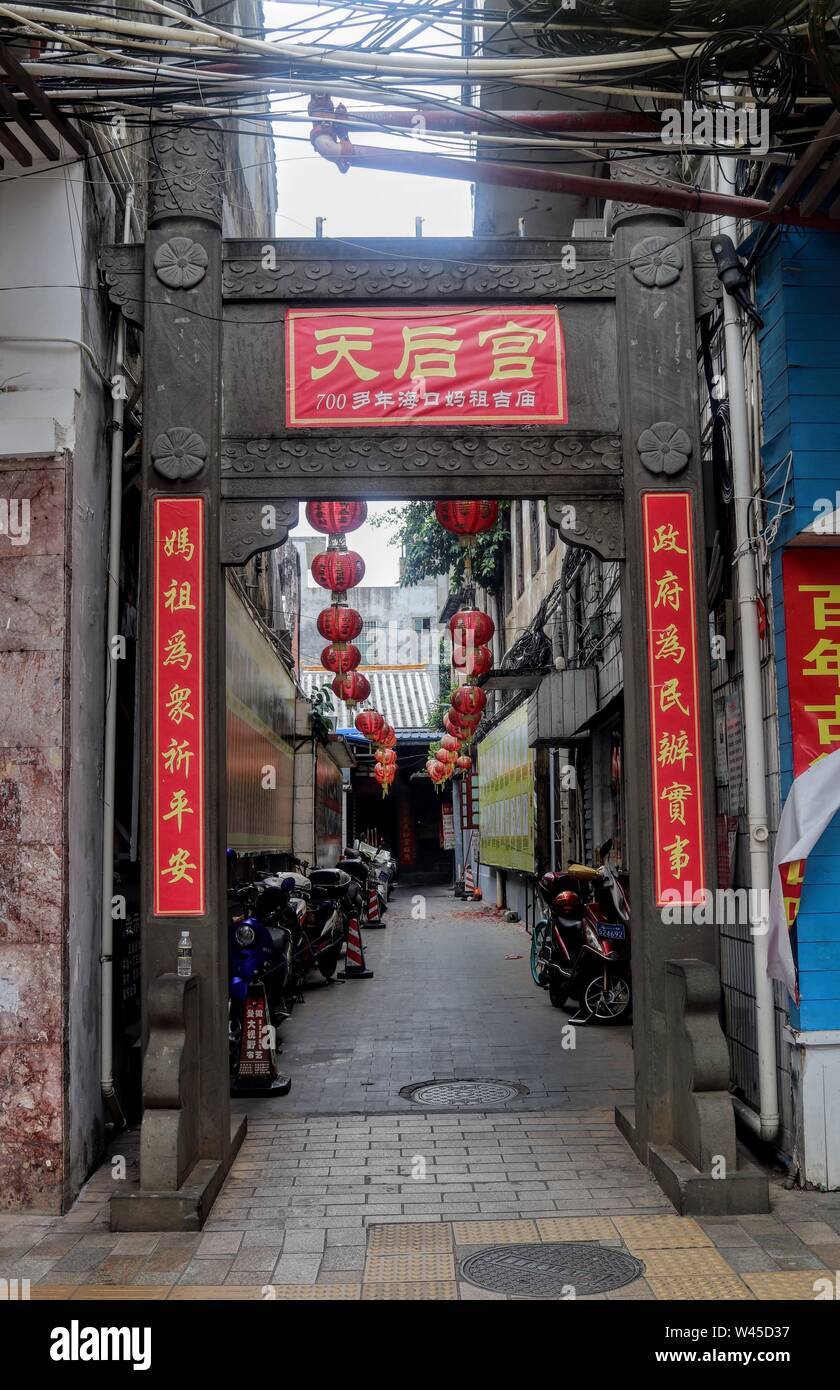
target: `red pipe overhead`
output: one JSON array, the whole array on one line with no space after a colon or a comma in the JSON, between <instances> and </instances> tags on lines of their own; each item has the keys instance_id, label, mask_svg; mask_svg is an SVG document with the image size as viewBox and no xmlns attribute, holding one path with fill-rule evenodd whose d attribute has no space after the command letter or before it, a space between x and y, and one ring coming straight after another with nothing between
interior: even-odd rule
<instances>
[{"instance_id":1,"label":"red pipe overhead","mask_svg":"<svg viewBox=\"0 0 840 1390\"><path fill-rule=\"evenodd\" d=\"M418 109L383 109L349 112L341 118L344 124L352 126L361 119L399 127L416 128L420 117L427 130L483 131L504 134L504 124L509 123L539 131L556 131L566 133L640 133L661 135L661 123L642 113L585 111L530 111L475 112L468 116L460 112L431 108Z\"/></svg>"},{"instance_id":2,"label":"red pipe overhead","mask_svg":"<svg viewBox=\"0 0 840 1390\"><path fill-rule=\"evenodd\" d=\"M783 209L771 214L769 203L760 200L722 195L681 187L672 187L556 172L528 166L467 160L409 150L391 150L355 145L317 127L312 134L313 145L322 156L345 167L354 166L519 188L534 189L631 203L701 213L729 214L739 218L781 225L797 225L839 232L840 223L826 216L804 216L794 209Z\"/></svg>"}]
</instances>

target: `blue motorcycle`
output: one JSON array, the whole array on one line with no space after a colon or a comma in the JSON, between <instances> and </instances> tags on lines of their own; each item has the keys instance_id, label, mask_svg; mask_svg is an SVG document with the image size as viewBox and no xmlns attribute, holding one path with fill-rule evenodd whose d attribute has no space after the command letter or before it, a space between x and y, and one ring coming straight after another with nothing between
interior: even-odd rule
<instances>
[{"instance_id":1,"label":"blue motorcycle","mask_svg":"<svg viewBox=\"0 0 840 1390\"><path fill-rule=\"evenodd\" d=\"M251 986L262 985L265 990L269 1021L275 1029L287 1018L300 991L300 979L295 967L295 951L293 933L283 919L294 879L279 883L277 890L269 890L262 884L246 884L229 890L230 917L229 930L229 1050L231 1069L235 1066L240 1049L246 997Z\"/></svg>"}]
</instances>

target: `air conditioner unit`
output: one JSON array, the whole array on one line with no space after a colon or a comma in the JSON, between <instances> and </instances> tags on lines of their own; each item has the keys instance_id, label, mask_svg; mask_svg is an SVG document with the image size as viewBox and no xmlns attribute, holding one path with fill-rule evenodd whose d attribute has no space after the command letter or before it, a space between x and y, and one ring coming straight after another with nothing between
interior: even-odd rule
<instances>
[{"instance_id":1,"label":"air conditioner unit","mask_svg":"<svg viewBox=\"0 0 840 1390\"><path fill-rule=\"evenodd\" d=\"M608 236L605 220L601 219L577 219L573 222L572 231L572 238L583 240L606 240Z\"/></svg>"},{"instance_id":2,"label":"air conditioner unit","mask_svg":"<svg viewBox=\"0 0 840 1390\"><path fill-rule=\"evenodd\" d=\"M598 711L597 674L594 666L555 671L544 677L537 689L528 699L528 743L532 748L542 745L555 746L570 741L581 734L582 730Z\"/></svg>"}]
</instances>

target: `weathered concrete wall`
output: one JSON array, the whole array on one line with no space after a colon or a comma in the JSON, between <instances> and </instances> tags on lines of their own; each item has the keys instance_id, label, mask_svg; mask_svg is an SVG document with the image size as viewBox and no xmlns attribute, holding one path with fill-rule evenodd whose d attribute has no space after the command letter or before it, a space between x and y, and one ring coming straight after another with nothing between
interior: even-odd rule
<instances>
[{"instance_id":1,"label":"weathered concrete wall","mask_svg":"<svg viewBox=\"0 0 840 1390\"><path fill-rule=\"evenodd\" d=\"M64 1102L63 1089L65 941L64 935L65 853L63 733L66 708L65 630L67 603L65 564L67 513L66 458L61 453L50 458L0 459L0 498L29 501L29 544L14 544L8 535L0 535L0 1057L0 1207L34 1206L47 1211L60 1211L64 1179Z\"/></svg>"}]
</instances>

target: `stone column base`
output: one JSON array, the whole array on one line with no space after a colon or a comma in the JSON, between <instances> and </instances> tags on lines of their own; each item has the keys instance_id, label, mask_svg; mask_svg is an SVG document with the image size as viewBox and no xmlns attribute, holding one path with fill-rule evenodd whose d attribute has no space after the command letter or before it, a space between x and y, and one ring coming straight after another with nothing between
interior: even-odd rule
<instances>
[{"instance_id":1,"label":"stone column base","mask_svg":"<svg viewBox=\"0 0 840 1390\"><path fill-rule=\"evenodd\" d=\"M179 1189L155 1191L142 1189L138 1186L112 1196L110 1207L110 1229L122 1232L167 1232L172 1231L195 1232L202 1228L245 1136L247 1125L247 1116L233 1116L231 1123L231 1142L227 1160L198 1160Z\"/></svg>"}]
</instances>

